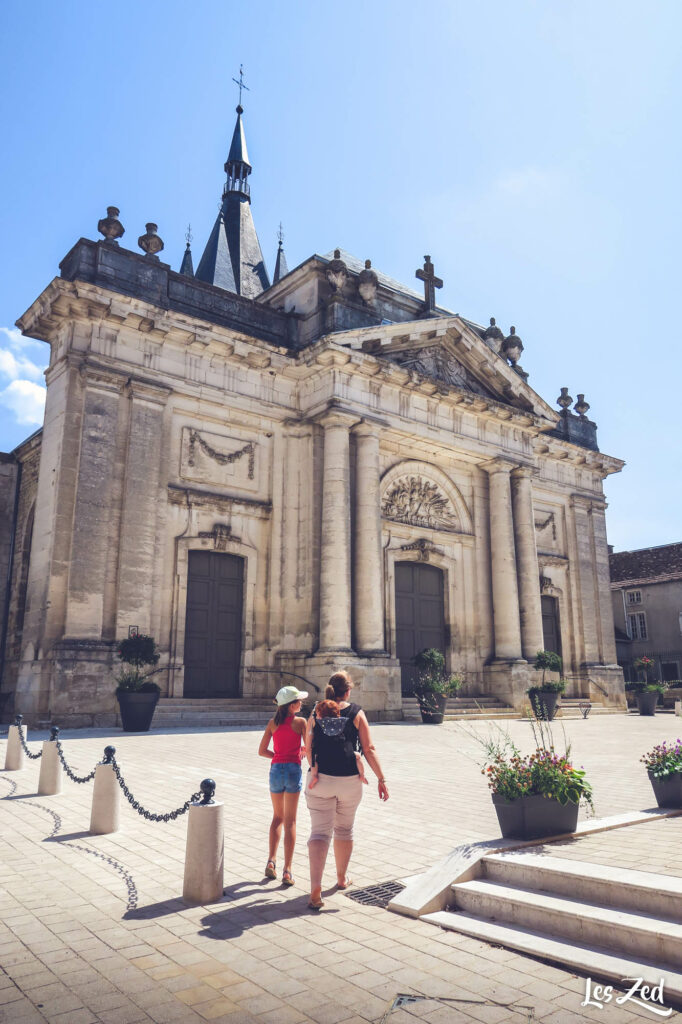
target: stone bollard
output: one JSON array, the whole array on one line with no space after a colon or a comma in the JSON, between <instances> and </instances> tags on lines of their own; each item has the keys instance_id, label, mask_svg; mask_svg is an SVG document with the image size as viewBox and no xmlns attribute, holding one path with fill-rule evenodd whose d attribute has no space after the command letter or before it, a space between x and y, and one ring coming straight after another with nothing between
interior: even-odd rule
<instances>
[{"instance_id":1,"label":"stone bollard","mask_svg":"<svg viewBox=\"0 0 682 1024\"><path fill-rule=\"evenodd\" d=\"M25 742L26 739L26 727L22 725L23 716L17 713L15 724L10 726L9 728L5 762L5 770L10 771L15 771L23 769L25 757L20 737L20 729Z\"/></svg>"},{"instance_id":2,"label":"stone bollard","mask_svg":"<svg viewBox=\"0 0 682 1024\"><path fill-rule=\"evenodd\" d=\"M682 717L682 700L675 700L674 708L675 716Z\"/></svg>"},{"instance_id":3,"label":"stone bollard","mask_svg":"<svg viewBox=\"0 0 682 1024\"><path fill-rule=\"evenodd\" d=\"M213 780L207 779L202 781L200 788L203 794L202 802L189 806L183 892L183 899L188 903L202 904L216 902L222 898L224 885L224 851L223 804L212 801L216 786Z\"/></svg>"},{"instance_id":4,"label":"stone bollard","mask_svg":"<svg viewBox=\"0 0 682 1024\"><path fill-rule=\"evenodd\" d=\"M104 761L96 766L93 791L90 825L89 830L91 834L108 834L119 830L120 812L120 793L119 786L111 761L115 753L115 747L107 746L104 751Z\"/></svg>"},{"instance_id":5,"label":"stone bollard","mask_svg":"<svg viewBox=\"0 0 682 1024\"><path fill-rule=\"evenodd\" d=\"M52 726L50 739L43 743L38 789L38 795L55 795L62 792L62 769L57 748L58 735L60 730L58 726Z\"/></svg>"}]
</instances>

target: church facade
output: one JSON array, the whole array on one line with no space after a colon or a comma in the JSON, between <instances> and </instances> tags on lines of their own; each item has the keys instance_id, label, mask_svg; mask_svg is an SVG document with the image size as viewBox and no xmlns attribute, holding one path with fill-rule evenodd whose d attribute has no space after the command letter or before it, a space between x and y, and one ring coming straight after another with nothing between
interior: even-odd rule
<instances>
[{"instance_id":1,"label":"church facade","mask_svg":"<svg viewBox=\"0 0 682 1024\"><path fill-rule=\"evenodd\" d=\"M334 669L349 669L358 686L357 698L375 719L400 719L403 696L414 692L414 654L427 646L442 649L450 669L465 676L464 694L492 695L519 710L536 675L532 664L539 648L561 653L569 694L624 707L623 678L616 659L602 483L624 463L599 451L588 404L562 390L558 413L533 390L519 361L523 345L513 328L505 338L495 323L482 327L435 304L439 282L429 256L417 273L423 296L342 251L311 257L289 272L280 240L273 283L268 276L252 218L247 143L239 107L221 209L195 274L189 244L179 273L159 258L163 245L152 223L138 241L142 255L123 247L119 211L112 207L98 225L103 241L79 240L65 257L55 278L17 322L23 333L51 345L44 427L12 453L0 456L0 501L6 512L0 551L9 582L3 600L3 713L67 725L113 725L115 643L135 630L154 635L163 654L156 680L169 699L270 697L284 671L322 686Z\"/></svg>"}]
</instances>

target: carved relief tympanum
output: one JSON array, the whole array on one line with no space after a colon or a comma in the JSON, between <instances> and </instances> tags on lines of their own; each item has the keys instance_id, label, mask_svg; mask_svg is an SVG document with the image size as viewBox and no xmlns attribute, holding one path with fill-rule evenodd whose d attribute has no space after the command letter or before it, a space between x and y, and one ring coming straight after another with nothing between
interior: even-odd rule
<instances>
[{"instance_id":1,"label":"carved relief tympanum","mask_svg":"<svg viewBox=\"0 0 682 1024\"><path fill-rule=\"evenodd\" d=\"M421 477L410 475L398 479L390 487L382 500L382 514L384 518L414 526L450 531L457 531L459 527L459 519L449 499L436 484Z\"/></svg>"}]
</instances>

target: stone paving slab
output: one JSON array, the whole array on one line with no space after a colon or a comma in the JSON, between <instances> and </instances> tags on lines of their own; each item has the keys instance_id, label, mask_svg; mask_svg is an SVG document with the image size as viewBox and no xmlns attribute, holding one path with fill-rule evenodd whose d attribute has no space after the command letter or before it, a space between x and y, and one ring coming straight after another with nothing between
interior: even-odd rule
<instances>
[{"instance_id":1,"label":"stone paving slab","mask_svg":"<svg viewBox=\"0 0 682 1024\"><path fill-rule=\"evenodd\" d=\"M217 1021L221 1024L339 1024L478 1021L501 1022L638 1021L654 1015L631 1005L581 1008L586 981L551 965L354 902L332 889L333 873L328 870L325 909L318 916L307 912L305 843L309 818L303 802L299 814L299 838L294 865L297 884L291 891L263 878L270 811L266 762L256 757L260 729L220 729L125 734L96 730L62 733L65 755L80 775L88 771L111 741L129 787L144 806L159 812L181 804L208 774L218 782L217 797L225 802L225 898L208 907L186 907L181 900L186 820L152 825L123 805L120 832L107 836L87 835L92 787L65 782L61 796L37 797L38 762L31 762L22 772L0 773L0 1023L58 1021L68 1024L119 1024ZM390 802L381 806L372 785L359 810L352 871L356 886L400 878L424 870L459 844L500 835L470 731L487 732L487 727L448 723L441 727L401 724L372 727L391 792ZM576 763L585 765L595 785L596 810L599 816L653 806L650 786L638 756L656 742L675 738L680 725L668 715L648 719L624 715L572 721L553 728L558 747L568 737ZM648 870L678 873L674 831L652 840L652 830L669 827L663 822L629 828L621 847L596 846L589 854L644 861ZM523 721L504 724L521 748L533 748L529 725ZM45 735L31 732L28 741L35 751ZM593 836L580 843L608 843L607 837ZM419 997L395 1006L400 995Z\"/></svg>"}]
</instances>

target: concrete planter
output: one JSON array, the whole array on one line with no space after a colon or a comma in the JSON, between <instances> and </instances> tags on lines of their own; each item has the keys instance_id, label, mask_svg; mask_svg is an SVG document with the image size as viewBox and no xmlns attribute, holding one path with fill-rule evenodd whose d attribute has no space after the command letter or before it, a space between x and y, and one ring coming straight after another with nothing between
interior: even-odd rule
<instances>
[{"instance_id":1,"label":"concrete planter","mask_svg":"<svg viewBox=\"0 0 682 1024\"><path fill-rule=\"evenodd\" d=\"M120 710L123 731L138 732L149 730L153 717L155 708L159 698L159 692L122 692L116 694Z\"/></svg>"},{"instance_id":2,"label":"concrete planter","mask_svg":"<svg viewBox=\"0 0 682 1024\"><path fill-rule=\"evenodd\" d=\"M513 838L530 839L575 832L577 825L579 805L570 801L563 806L556 800L539 795L526 796L510 802L494 793L492 799L498 818L501 833L504 838Z\"/></svg>"},{"instance_id":3,"label":"concrete planter","mask_svg":"<svg viewBox=\"0 0 682 1024\"><path fill-rule=\"evenodd\" d=\"M442 724L447 702L447 696L442 694L432 693L424 694L425 699L417 695L423 724Z\"/></svg>"},{"instance_id":4,"label":"concrete planter","mask_svg":"<svg viewBox=\"0 0 682 1024\"><path fill-rule=\"evenodd\" d=\"M655 715L659 694L656 692L638 692L636 695L637 704L640 715L651 716Z\"/></svg>"},{"instance_id":5,"label":"concrete planter","mask_svg":"<svg viewBox=\"0 0 682 1024\"><path fill-rule=\"evenodd\" d=\"M682 773L675 773L663 778L655 778L650 771L648 773L657 803L659 807L669 807L682 808Z\"/></svg>"}]
</instances>

